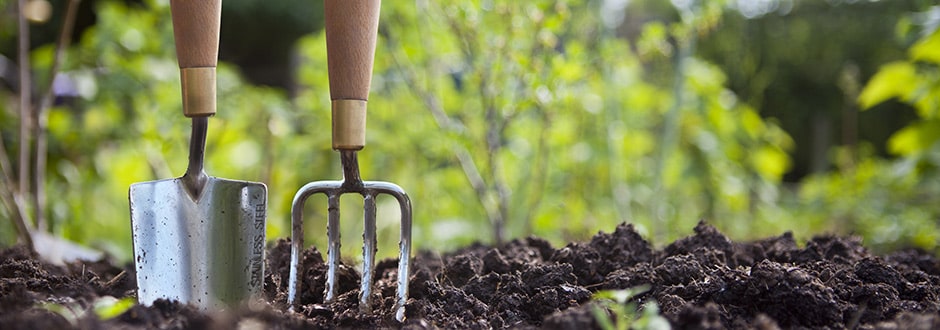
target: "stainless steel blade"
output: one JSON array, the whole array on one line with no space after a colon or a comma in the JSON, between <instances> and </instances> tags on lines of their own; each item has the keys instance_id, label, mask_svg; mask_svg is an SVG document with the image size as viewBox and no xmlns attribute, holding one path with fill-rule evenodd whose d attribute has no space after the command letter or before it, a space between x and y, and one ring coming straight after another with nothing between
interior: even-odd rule
<instances>
[{"instance_id":1,"label":"stainless steel blade","mask_svg":"<svg viewBox=\"0 0 940 330\"><path fill-rule=\"evenodd\" d=\"M137 277L139 303L147 305L160 298L190 303L203 308L222 308L236 305L250 296L260 294L263 282L266 207L267 189L263 183L229 180L209 177L199 196L192 196L188 191L182 178L137 183L130 187L129 197Z\"/></svg>"}]
</instances>

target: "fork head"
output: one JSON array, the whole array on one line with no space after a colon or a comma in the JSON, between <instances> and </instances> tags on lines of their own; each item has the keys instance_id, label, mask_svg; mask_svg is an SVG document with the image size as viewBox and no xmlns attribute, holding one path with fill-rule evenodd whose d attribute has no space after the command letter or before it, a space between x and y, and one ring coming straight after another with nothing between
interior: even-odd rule
<instances>
[{"instance_id":1,"label":"fork head","mask_svg":"<svg viewBox=\"0 0 940 330\"><path fill-rule=\"evenodd\" d=\"M343 181L320 181L309 183L301 188L295 195L291 209L292 233L291 265L289 278L288 303L292 308L298 304L297 291L300 286L300 259L303 247L303 210L306 200L314 194L322 193L328 197L328 220L327 233L328 237L327 278L324 302L332 302L337 296L336 272L339 266L341 241L339 228L340 214L340 196L344 194L360 194L364 201L363 266L360 288L359 303L360 313L371 314L372 285L374 281L376 244L376 196L383 194L390 195L399 202L401 213L401 228L400 235L397 297L394 309L398 321L404 321L404 308L408 295L409 262L411 246L412 210L410 199L405 191L394 183L378 181L362 181L359 173L357 151L342 150L341 154L344 176Z\"/></svg>"}]
</instances>

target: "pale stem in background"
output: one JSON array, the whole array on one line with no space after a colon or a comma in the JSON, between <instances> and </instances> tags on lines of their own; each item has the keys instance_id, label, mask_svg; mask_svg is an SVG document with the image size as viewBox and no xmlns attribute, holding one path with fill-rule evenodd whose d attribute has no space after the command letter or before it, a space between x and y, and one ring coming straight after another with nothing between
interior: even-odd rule
<instances>
[{"instance_id":1,"label":"pale stem in background","mask_svg":"<svg viewBox=\"0 0 940 330\"><path fill-rule=\"evenodd\" d=\"M57 42L53 60L49 72L48 82L42 99L36 112L36 122L37 126L35 131L36 155L33 183L35 192L32 196L32 204L35 215L36 228L40 231L45 231L49 230L45 217L46 202L45 183L45 174L47 169L48 151L48 136L47 132L48 120L48 111L55 99L54 83L67 49L71 41L71 36L74 26L75 18L80 0L69 0L68 5Z\"/></svg>"}]
</instances>

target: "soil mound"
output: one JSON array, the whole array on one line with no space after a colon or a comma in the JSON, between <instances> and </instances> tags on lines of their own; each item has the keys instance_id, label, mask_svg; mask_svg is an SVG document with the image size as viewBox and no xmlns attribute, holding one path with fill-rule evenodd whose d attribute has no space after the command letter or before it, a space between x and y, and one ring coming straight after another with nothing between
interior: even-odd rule
<instances>
[{"instance_id":1,"label":"soil mound","mask_svg":"<svg viewBox=\"0 0 940 330\"><path fill-rule=\"evenodd\" d=\"M699 223L692 234L657 251L628 224L619 225L612 233L598 233L588 242L572 243L558 249L540 238L518 239L499 247L473 245L451 253L420 252L414 257L406 322L400 324L392 320L398 260L384 260L378 264L373 316L358 315L358 272L348 265L340 267L340 294L333 304L323 304L326 265L320 252L313 248L304 251L300 306L296 312L287 312L286 297L290 248L288 240L277 240L268 250L264 301L253 302L230 312L207 314L178 303L159 301L152 306L135 305L116 317L101 321L91 310L94 301L103 296L123 297L134 296L133 267L115 267L103 262L59 267L43 263L20 247L0 251L0 328L189 329L252 327L288 329L397 327L413 329L438 328L480 329L495 328L534 328L567 329L600 328L593 314L600 305L591 299L597 291L649 287L647 291L631 299L639 306L655 300L661 313L674 328L701 329L856 328L865 329L940 329L940 260L920 250L903 250L884 256L872 255L857 238L819 236L800 247L789 233L749 243L733 242L710 225ZM79 312L65 314L47 305L67 305Z\"/></svg>"}]
</instances>

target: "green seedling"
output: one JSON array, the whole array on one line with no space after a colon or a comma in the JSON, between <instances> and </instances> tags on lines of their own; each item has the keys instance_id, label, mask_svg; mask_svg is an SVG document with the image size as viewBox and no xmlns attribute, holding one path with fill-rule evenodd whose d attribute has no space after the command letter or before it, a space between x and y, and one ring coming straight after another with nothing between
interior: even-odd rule
<instances>
[{"instance_id":1,"label":"green seedling","mask_svg":"<svg viewBox=\"0 0 940 330\"><path fill-rule=\"evenodd\" d=\"M108 320L122 314L132 307L136 302L135 297L128 297L119 299L111 296L103 296L94 301L90 309L83 308L77 301L59 302L44 302L37 305L39 307L60 315L66 319L71 325L76 326L79 324L79 320L85 317L90 313L94 313L99 320Z\"/></svg>"},{"instance_id":2,"label":"green seedling","mask_svg":"<svg viewBox=\"0 0 940 330\"><path fill-rule=\"evenodd\" d=\"M132 307L133 307L137 300L133 297L129 297L118 299L110 296L106 296L95 300L93 308L94 312L100 320L107 320L118 316L122 314Z\"/></svg>"},{"instance_id":3,"label":"green seedling","mask_svg":"<svg viewBox=\"0 0 940 330\"><path fill-rule=\"evenodd\" d=\"M637 303L632 299L648 291L650 287L645 285L628 289L600 291L594 294L593 314L601 328L605 330L625 330L629 329L666 330L671 328L668 321L659 314L658 304L654 300L646 301L638 311Z\"/></svg>"}]
</instances>

